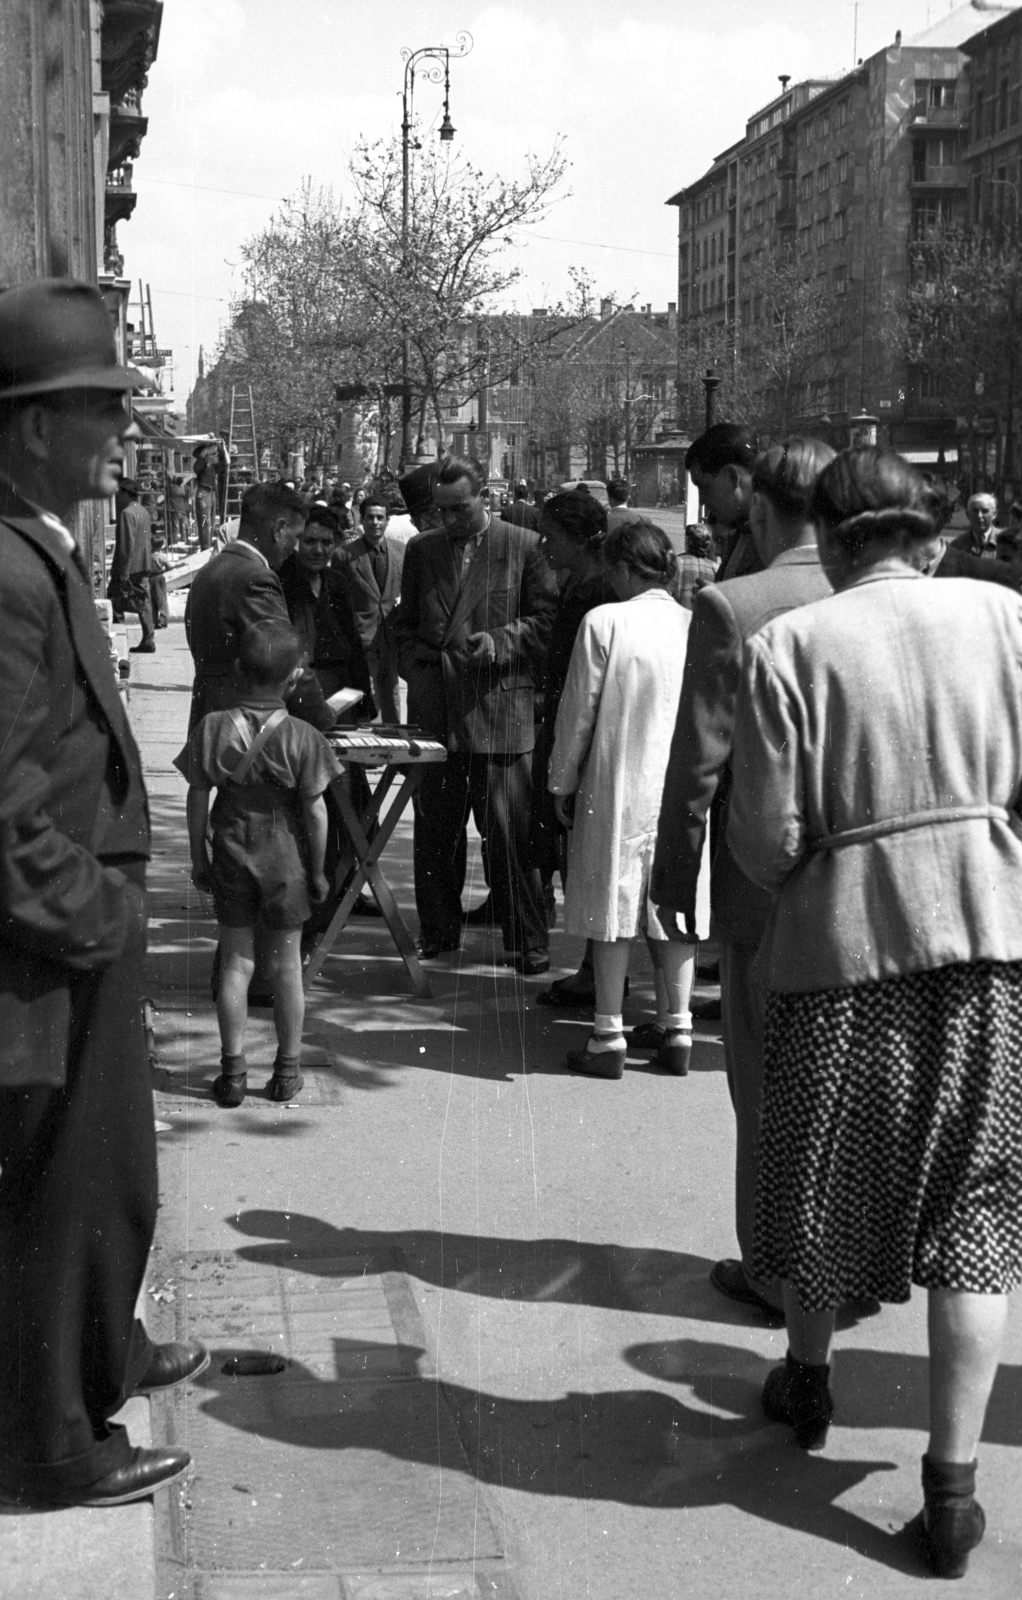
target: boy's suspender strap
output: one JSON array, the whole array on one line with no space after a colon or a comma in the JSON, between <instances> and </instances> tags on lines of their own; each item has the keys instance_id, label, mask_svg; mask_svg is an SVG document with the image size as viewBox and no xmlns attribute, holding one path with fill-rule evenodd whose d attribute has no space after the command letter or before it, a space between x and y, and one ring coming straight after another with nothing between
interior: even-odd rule
<instances>
[{"instance_id":1,"label":"boy's suspender strap","mask_svg":"<svg viewBox=\"0 0 1022 1600\"><path fill-rule=\"evenodd\" d=\"M254 737L231 775L231 782L237 784L242 783L250 771L257 757L273 732L287 716L285 708L279 708L271 713ZM249 734L248 725L238 712L232 709L231 716L239 730L248 738Z\"/></svg>"}]
</instances>

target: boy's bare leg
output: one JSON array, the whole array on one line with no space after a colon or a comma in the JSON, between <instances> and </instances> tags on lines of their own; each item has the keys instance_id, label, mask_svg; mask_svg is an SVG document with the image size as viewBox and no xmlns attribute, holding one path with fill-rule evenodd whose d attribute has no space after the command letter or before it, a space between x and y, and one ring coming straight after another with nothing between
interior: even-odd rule
<instances>
[{"instance_id":1,"label":"boy's bare leg","mask_svg":"<svg viewBox=\"0 0 1022 1600\"><path fill-rule=\"evenodd\" d=\"M302 928L287 930L274 930L267 935L265 947L274 996L274 1020L282 1061L298 1062L300 1055L305 1006L305 997L302 983L301 946Z\"/></svg>"},{"instance_id":2,"label":"boy's bare leg","mask_svg":"<svg viewBox=\"0 0 1022 1600\"><path fill-rule=\"evenodd\" d=\"M233 928L219 925L221 964L217 1009L223 1055L235 1057L243 1054L248 1015L248 992L255 965L253 927Z\"/></svg>"}]
</instances>

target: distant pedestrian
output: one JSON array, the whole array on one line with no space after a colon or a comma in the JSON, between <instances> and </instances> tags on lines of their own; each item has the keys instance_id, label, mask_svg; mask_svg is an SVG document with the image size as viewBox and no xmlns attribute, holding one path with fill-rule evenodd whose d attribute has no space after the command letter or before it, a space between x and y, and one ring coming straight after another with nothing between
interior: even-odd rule
<instances>
[{"instance_id":1,"label":"distant pedestrian","mask_svg":"<svg viewBox=\"0 0 1022 1600\"><path fill-rule=\"evenodd\" d=\"M167 534L170 542L182 542L186 540L189 529L190 517L190 497L181 475L168 476L166 487L165 503L167 512Z\"/></svg>"},{"instance_id":2,"label":"distant pedestrian","mask_svg":"<svg viewBox=\"0 0 1022 1600\"><path fill-rule=\"evenodd\" d=\"M135 481L125 478L121 483L116 499L117 516L114 551L111 563L109 583L119 611L137 614L141 628L141 640L130 648L130 653L153 653L156 649L150 585L152 526L150 514L139 502L139 492Z\"/></svg>"},{"instance_id":3,"label":"distant pedestrian","mask_svg":"<svg viewBox=\"0 0 1022 1600\"><path fill-rule=\"evenodd\" d=\"M951 541L951 546L973 556L991 560L996 558L998 540L1003 531L996 525L997 499L992 493L976 493L969 498L966 508L970 528Z\"/></svg>"},{"instance_id":4,"label":"distant pedestrian","mask_svg":"<svg viewBox=\"0 0 1022 1600\"><path fill-rule=\"evenodd\" d=\"M594 1026L584 1048L567 1052L568 1069L597 1078L621 1078L627 1052L621 1014L632 939L641 933L646 939L655 968L662 1035L657 1057L662 1068L677 1075L687 1075L691 1046L690 998L693 981L697 929L686 935L663 928L649 894L663 783L681 691L690 616L670 595L676 558L667 535L647 523L631 523L608 535L602 553L619 602L596 607L585 615L576 640L558 714L547 779L559 820L570 830L564 931L592 940L595 984Z\"/></svg>"},{"instance_id":5,"label":"distant pedestrian","mask_svg":"<svg viewBox=\"0 0 1022 1600\"><path fill-rule=\"evenodd\" d=\"M714 582L718 564L712 557L712 535L702 524L689 524L685 529L685 549L678 557L678 579L675 592L679 603L687 609L692 610L695 595L703 588Z\"/></svg>"},{"instance_id":6,"label":"distant pedestrian","mask_svg":"<svg viewBox=\"0 0 1022 1600\"><path fill-rule=\"evenodd\" d=\"M193 453L194 491L194 502L200 550L210 549L219 520L219 472L221 451L225 454L222 442L199 444Z\"/></svg>"},{"instance_id":7,"label":"distant pedestrian","mask_svg":"<svg viewBox=\"0 0 1022 1600\"><path fill-rule=\"evenodd\" d=\"M375 702L384 724L398 724L400 720L397 647L393 635L391 618L400 597L405 550L404 542L387 537L389 516L387 505L380 496L368 494L362 505L360 536L336 547L333 558L334 567L342 582L352 609L368 664Z\"/></svg>"},{"instance_id":8,"label":"distant pedestrian","mask_svg":"<svg viewBox=\"0 0 1022 1600\"><path fill-rule=\"evenodd\" d=\"M613 477L607 481L608 515L608 531L612 532L630 520L634 520L636 513L629 508L630 487L627 481L619 477Z\"/></svg>"},{"instance_id":9,"label":"distant pedestrian","mask_svg":"<svg viewBox=\"0 0 1022 1600\"><path fill-rule=\"evenodd\" d=\"M240 1106L247 1090L245 1046L249 987L255 968L255 930L258 922L264 935L261 946L271 984L278 1049L266 1091L271 1100L290 1101L303 1087L300 1056L304 1011L300 937L313 905L326 900L330 887L323 871L328 825L324 791L341 769L326 739L307 723L289 716L283 700L302 677L302 646L291 624L270 618L251 625L241 637L238 658L239 700L233 709L211 713L200 722L174 763L188 780L188 817L193 883L213 896L221 953L217 1008L223 1054L212 1093L222 1107ZM217 796L210 818L210 791L216 788ZM212 851L206 842L211 822Z\"/></svg>"},{"instance_id":10,"label":"distant pedestrian","mask_svg":"<svg viewBox=\"0 0 1022 1600\"><path fill-rule=\"evenodd\" d=\"M166 572L170 566L170 559L167 553L163 535L154 532L152 536L152 545L149 581L151 605L154 625L155 629L165 629L169 624L169 614Z\"/></svg>"},{"instance_id":11,"label":"distant pedestrian","mask_svg":"<svg viewBox=\"0 0 1022 1600\"><path fill-rule=\"evenodd\" d=\"M537 507L529 501L527 480L519 480L516 484L508 508L507 517L508 523L536 530L539 526L539 513Z\"/></svg>"}]
</instances>

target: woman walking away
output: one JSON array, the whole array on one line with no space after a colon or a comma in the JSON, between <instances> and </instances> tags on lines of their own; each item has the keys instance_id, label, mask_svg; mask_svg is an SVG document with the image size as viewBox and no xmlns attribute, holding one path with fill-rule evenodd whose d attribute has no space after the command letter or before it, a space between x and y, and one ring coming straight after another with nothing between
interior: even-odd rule
<instances>
[{"instance_id":1,"label":"woman walking away","mask_svg":"<svg viewBox=\"0 0 1022 1600\"><path fill-rule=\"evenodd\" d=\"M822 472L813 500L821 560L836 594L771 622L748 642L736 728L729 842L741 869L777 895L761 952L768 998L754 1269L759 1277L783 1279L789 1346L786 1366L771 1373L762 1397L768 1417L790 1424L804 1449L823 1445L832 1413L828 1360L836 1305L854 1297L904 1303L915 1283L929 1293L930 1435L922 1471L925 1508L910 1526L933 1573L960 1577L985 1528L975 1495L976 1447L999 1359L1009 1293L1022 1279L1022 688L1022 600L1006 588L958 579L933 585L921 577L933 532L921 477L893 452L847 450Z\"/></svg>"},{"instance_id":2,"label":"woman walking away","mask_svg":"<svg viewBox=\"0 0 1022 1600\"><path fill-rule=\"evenodd\" d=\"M570 829L565 903L565 931L593 940L596 1019L585 1049L568 1052L568 1069L601 1078L621 1078L626 1055L622 1010L631 939L644 932L654 962L658 1020L665 1032L658 1059L666 1071L687 1074L691 1045L690 999L694 970L695 940L669 940L648 897L665 771L677 714L691 614L675 602L669 590L676 571L676 556L665 533L647 522L627 523L607 536L603 554L619 602L598 606L585 616L576 640L558 714L548 779L559 820Z\"/></svg>"}]
</instances>

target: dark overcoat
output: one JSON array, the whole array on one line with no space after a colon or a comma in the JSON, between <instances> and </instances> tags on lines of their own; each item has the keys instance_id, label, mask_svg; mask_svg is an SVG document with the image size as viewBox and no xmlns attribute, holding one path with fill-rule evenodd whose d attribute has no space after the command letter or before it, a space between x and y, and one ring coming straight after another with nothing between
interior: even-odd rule
<instances>
[{"instance_id":1,"label":"dark overcoat","mask_svg":"<svg viewBox=\"0 0 1022 1600\"><path fill-rule=\"evenodd\" d=\"M132 910L124 874L98 857L149 856L149 820L139 756L117 686L109 646L98 619L92 589L58 533L23 505L0 516L0 863L0 1088L29 1085L62 1086L66 1075L73 989L83 975L105 968L119 957L137 912Z\"/></svg>"}]
</instances>

